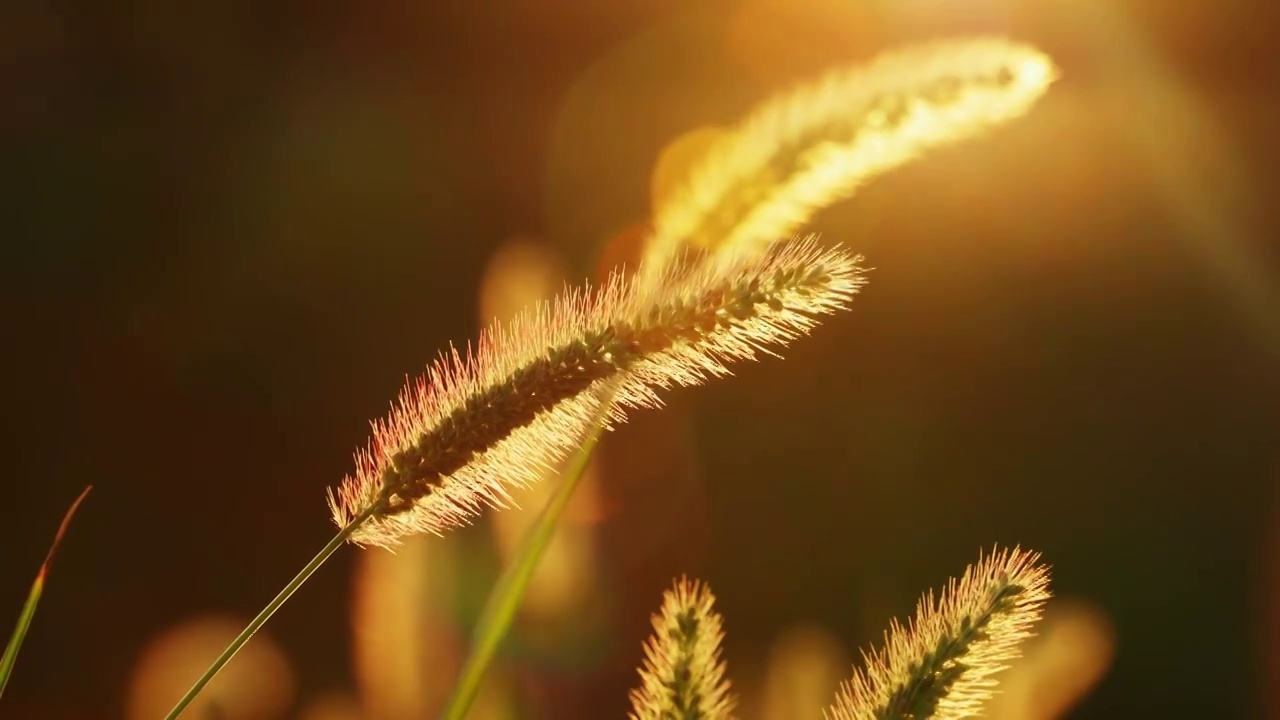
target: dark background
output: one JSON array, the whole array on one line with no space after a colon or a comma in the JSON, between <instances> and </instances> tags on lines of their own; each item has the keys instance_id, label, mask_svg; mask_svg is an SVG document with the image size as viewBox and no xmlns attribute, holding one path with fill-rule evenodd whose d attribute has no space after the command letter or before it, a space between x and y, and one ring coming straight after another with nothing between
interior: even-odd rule
<instances>
[{"instance_id":1,"label":"dark background","mask_svg":"<svg viewBox=\"0 0 1280 720\"><path fill-rule=\"evenodd\" d=\"M603 480L618 505L599 527L614 613L608 652L530 704L529 717L622 716L646 621L669 577L688 571L712 582L729 626L728 661L755 656L788 623L823 623L854 649L993 543L1022 543L1045 553L1060 594L1096 602L1116 627L1115 664L1074 717L1280 717L1280 557L1277 420L1280 62L1273 56L1280 15L1275 3L1218 0L821 2L812 4L593 0L351 3L20 3L0 13L0 315L5 373L0 618L15 618L62 512L86 483L96 486L71 528L0 712L11 718L120 717L132 666L151 636L205 611L251 615L329 535L322 490L337 480L402 381L448 344L476 337L476 291L486 259L507 237L536 236L563 257L573 282L594 275L603 246L646 217L652 164L665 143L697 125L727 123L785 84L907 40L995 31L1037 44L1059 60L1064 77L1027 119L888 175L814 218L813 229L868 256L872 282L851 308L776 359L740 368L735 378L671 395L673 408L641 416L606 441ZM293 662L302 698L350 683L347 614L350 550L339 554L268 626ZM702 500L682 510L680 481L657 471L664 451L644 444L666 423L687 424Z\"/></svg>"}]
</instances>

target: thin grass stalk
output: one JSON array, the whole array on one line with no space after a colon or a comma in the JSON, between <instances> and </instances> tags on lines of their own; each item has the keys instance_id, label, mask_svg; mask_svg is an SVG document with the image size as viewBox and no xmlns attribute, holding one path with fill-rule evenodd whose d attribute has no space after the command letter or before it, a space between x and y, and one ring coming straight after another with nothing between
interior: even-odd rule
<instances>
[{"instance_id":1,"label":"thin grass stalk","mask_svg":"<svg viewBox=\"0 0 1280 720\"><path fill-rule=\"evenodd\" d=\"M491 592L473 633L471 652L460 672L458 681L441 717L447 720L462 720L472 706L488 668L499 646L509 631L521 602L560 520L583 476L606 423L618 386L616 381L602 390L604 401L582 444L568 462L559 485L526 535L516 559L505 569Z\"/></svg>"},{"instance_id":2,"label":"thin grass stalk","mask_svg":"<svg viewBox=\"0 0 1280 720\"><path fill-rule=\"evenodd\" d=\"M331 555L366 521L377 512L381 512L384 508L377 504L371 504L365 511L352 518L250 622L245 628L214 661L166 716L166 720L175 720L208 684L272 616Z\"/></svg>"},{"instance_id":3,"label":"thin grass stalk","mask_svg":"<svg viewBox=\"0 0 1280 720\"><path fill-rule=\"evenodd\" d=\"M0 660L0 696L2 696L16 663L17 657L33 619L41 597L47 576L51 569L54 557L73 516L82 502L93 487L88 485L77 498L66 512L34 581L19 616L18 621Z\"/></svg>"}]
</instances>

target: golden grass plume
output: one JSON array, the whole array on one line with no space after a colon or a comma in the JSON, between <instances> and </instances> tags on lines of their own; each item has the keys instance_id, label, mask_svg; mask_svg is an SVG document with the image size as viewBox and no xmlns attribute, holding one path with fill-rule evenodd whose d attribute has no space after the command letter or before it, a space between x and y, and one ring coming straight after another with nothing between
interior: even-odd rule
<instances>
[{"instance_id":1,"label":"golden grass plume","mask_svg":"<svg viewBox=\"0 0 1280 720\"><path fill-rule=\"evenodd\" d=\"M809 330L822 315L844 307L863 282L857 258L839 249L822 249L811 238L784 243L765 255L741 255L738 261L681 274L648 290L617 274L599 289L570 289L552 303L538 305L508 323L491 325L482 335L474 351L452 351L436 361L422 377L406 386L387 418L374 423L372 441L356 457L356 471L328 493L333 519L341 528L372 507L374 513L350 535L353 543L391 547L407 534L440 532L468 521L488 506L503 507L511 501L510 489L534 483L575 449L602 406L598 391L605 383L618 383L609 412L612 423L624 420L624 409L659 406L658 390L727 374L729 364L781 346Z\"/></svg>"},{"instance_id":2,"label":"golden grass plume","mask_svg":"<svg viewBox=\"0 0 1280 720\"><path fill-rule=\"evenodd\" d=\"M766 247L799 228L817 209L852 193L861 183L905 163L931 147L961 140L1025 113L1057 76L1051 58L1031 46L993 36L922 43L882 54L866 64L833 70L816 80L770 99L750 113L735 131L713 144L681 190L676 191L655 211L653 231L646 252L645 281L653 281L673 257L690 248L723 248L733 253Z\"/></svg>"},{"instance_id":3,"label":"golden grass plume","mask_svg":"<svg viewBox=\"0 0 1280 720\"><path fill-rule=\"evenodd\" d=\"M958 583L953 578L935 602L932 592L921 598L914 618L905 626L893 620L881 650L864 655L865 669L855 671L852 679L841 687L834 704L824 714L830 720L907 720L911 719L956 720L975 716L992 696L998 681L993 676L1018 655L1021 642L1030 636L1030 629L1039 619L1048 597L1048 569L1039 563L1039 555L1017 549L993 552L968 568Z\"/></svg>"}]
</instances>

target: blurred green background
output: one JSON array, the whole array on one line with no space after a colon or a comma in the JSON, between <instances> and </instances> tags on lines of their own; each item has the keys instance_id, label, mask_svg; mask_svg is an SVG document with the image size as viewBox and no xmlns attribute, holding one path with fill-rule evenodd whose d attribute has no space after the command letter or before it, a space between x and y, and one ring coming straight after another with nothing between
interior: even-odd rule
<instances>
[{"instance_id":1,"label":"blurred green background","mask_svg":"<svg viewBox=\"0 0 1280 720\"><path fill-rule=\"evenodd\" d=\"M655 163L665 147L694 128L729 124L766 96L831 66L863 60L892 45L946 35L999 32L1040 46L1059 62L1064 76L1027 118L883 177L815 218L811 228L864 254L875 269L855 305L788 350L707 387L672 393L667 410L640 414L605 440L597 467L597 509L587 520L590 578L571 615L527 618L502 658L509 717L623 717L649 618L671 578L685 572L710 581L726 619L729 671L750 698L788 628L817 627L847 660L993 542L1043 551L1058 594L1104 617L1115 656L1069 717L1280 718L1280 374L1280 100L1280 8L1247 0L874 0L342 2L20 3L0 11L0 314L6 372L0 623L15 617L63 510L86 483L96 485L67 536L0 714L29 719L137 717L148 647L192 618L227 616L232 627L257 610L332 533L323 499L405 380L443 349L478 335L484 275L496 252L519 240L557 268L551 287L600 277L648 216ZM267 626L282 694L266 717L348 717L370 692L353 626L353 571L366 553L344 550ZM500 560L486 521L447 539L454 554L428 649L450 646L454 663ZM452 665L426 661L421 672L447 687ZM188 675L156 690L172 702ZM817 704L782 717L817 717Z\"/></svg>"}]
</instances>

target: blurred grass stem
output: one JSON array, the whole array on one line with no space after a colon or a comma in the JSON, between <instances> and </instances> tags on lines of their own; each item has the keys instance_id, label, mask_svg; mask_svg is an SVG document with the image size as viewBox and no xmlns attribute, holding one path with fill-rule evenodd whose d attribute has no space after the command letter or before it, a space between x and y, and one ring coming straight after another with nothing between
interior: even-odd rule
<instances>
[{"instance_id":1,"label":"blurred grass stem","mask_svg":"<svg viewBox=\"0 0 1280 720\"><path fill-rule=\"evenodd\" d=\"M514 562L507 566L492 590L473 633L471 653L465 662L450 698L441 716L447 720L463 720L478 694L485 674L499 646L509 630L521 601L544 554L549 545L559 521L582 477L601 434L618 386L616 381L600 391L602 402L593 423L579 448L565 466L560 484L523 540L519 554Z\"/></svg>"}]
</instances>

